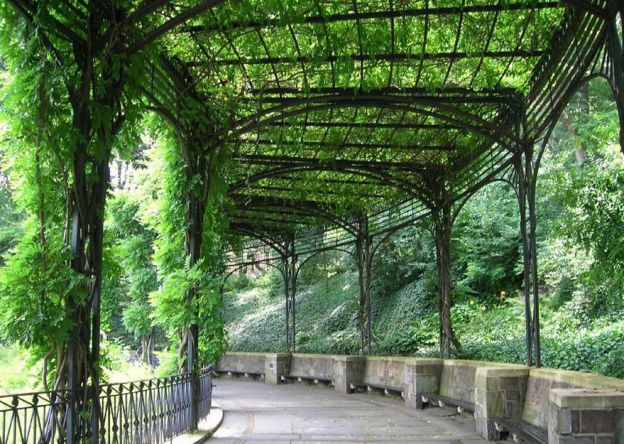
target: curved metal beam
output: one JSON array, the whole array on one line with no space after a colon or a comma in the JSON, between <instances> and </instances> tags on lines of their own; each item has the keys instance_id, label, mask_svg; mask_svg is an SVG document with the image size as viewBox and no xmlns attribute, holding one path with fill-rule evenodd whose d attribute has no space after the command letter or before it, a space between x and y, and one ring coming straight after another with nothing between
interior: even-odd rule
<instances>
[{"instance_id":1,"label":"curved metal beam","mask_svg":"<svg viewBox=\"0 0 624 444\"><path fill-rule=\"evenodd\" d=\"M468 112L453 106L438 102L429 98L403 97L380 95L358 95L354 96L342 95L328 95L293 99L285 103L269 108L260 111L254 115L240 120L234 124L230 130L230 134L234 136L241 135L282 120L286 118L317 111L339 108L365 107L374 108L393 109L430 116L461 127L494 143L508 146L510 141L516 141L516 135L509 131ZM430 107L441 112L422 109L416 106ZM469 124L459 118L463 118L474 124Z\"/></svg>"},{"instance_id":2,"label":"curved metal beam","mask_svg":"<svg viewBox=\"0 0 624 444\"><path fill-rule=\"evenodd\" d=\"M337 171L348 174L352 174L378 181L382 184L388 184L394 186L403 191L415 197L421 198L422 196L416 195L415 190L419 188L416 184L396 178L383 173L367 170L351 168L346 168L337 170L329 165L305 165L294 167L282 167L264 171L253 175L231 186L229 190L234 191L244 188L247 184L257 182L264 179L283 176L285 177L290 173L324 171L328 171L333 172Z\"/></svg>"}]
</instances>

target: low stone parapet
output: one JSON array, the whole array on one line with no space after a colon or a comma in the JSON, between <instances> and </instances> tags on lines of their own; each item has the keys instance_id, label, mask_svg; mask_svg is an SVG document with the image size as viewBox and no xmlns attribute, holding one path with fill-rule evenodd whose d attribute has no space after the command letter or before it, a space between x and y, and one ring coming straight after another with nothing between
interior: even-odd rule
<instances>
[{"instance_id":1,"label":"low stone parapet","mask_svg":"<svg viewBox=\"0 0 624 444\"><path fill-rule=\"evenodd\" d=\"M624 393L611 391L578 389L554 389L549 392L550 409L549 413L548 434L550 444L624 444Z\"/></svg>"},{"instance_id":2,"label":"low stone parapet","mask_svg":"<svg viewBox=\"0 0 624 444\"><path fill-rule=\"evenodd\" d=\"M349 393L353 390L351 387L362 384L364 376L366 364L366 357L362 356L335 356L334 361L334 389L342 393Z\"/></svg>"},{"instance_id":3,"label":"low stone parapet","mask_svg":"<svg viewBox=\"0 0 624 444\"><path fill-rule=\"evenodd\" d=\"M313 381L317 382L320 381L332 383L335 377L335 357L332 355L296 354L291 355L289 372L287 376L292 379L297 379Z\"/></svg>"},{"instance_id":4,"label":"low stone parapet","mask_svg":"<svg viewBox=\"0 0 624 444\"><path fill-rule=\"evenodd\" d=\"M217 372L225 374L230 374L260 376L264 375L265 371L265 365L266 353L249 353L235 352L224 354L217 365Z\"/></svg>"},{"instance_id":5,"label":"low stone parapet","mask_svg":"<svg viewBox=\"0 0 624 444\"><path fill-rule=\"evenodd\" d=\"M291 353L267 353L265 359L265 382L272 384L278 384L282 383L285 377L289 375L291 362Z\"/></svg>"},{"instance_id":6,"label":"low stone parapet","mask_svg":"<svg viewBox=\"0 0 624 444\"><path fill-rule=\"evenodd\" d=\"M497 440L501 437L496 422L498 418L520 419L522 413L529 374L529 367L518 366L517 368L509 367L478 367L475 374L474 390L475 402L475 409L474 413L477 431L488 440Z\"/></svg>"},{"instance_id":7,"label":"low stone parapet","mask_svg":"<svg viewBox=\"0 0 624 444\"><path fill-rule=\"evenodd\" d=\"M439 394L449 398L454 399L473 404L475 403L475 379L477 368L488 365L489 364L477 361L457 360L448 360L444 360L440 382ZM489 363L491 366L496 364Z\"/></svg>"},{"instance_id":8,"label":"low stone parapet","mask_svg":"<svg viewBox=\"0 0 624 444\"><path fill-rule=\"evenodd\" d=\"M404 399L407 406L420 409L423 407L422 396L423 394L439 392L440 382L444 361L441 359L414 359L406 362L405 369L406 374L405 378Z\"/></svg>"},{"instance_id":9,"label":"low stone parapet","mask_svg":"<svg viewBox=\"0 0 624 444\"><path fill-rule=\"evenodd\" d=\"M406 384L406 364L410 358L394 357L389 357L367 356L362 380L362 384L368 388L403 394L403 391Z\"/></svg>"},{"instance_id":10,"label":"low stone parapet","mask_svg":"<svg viewBox=\"0 0 624 444\"><path fill-rule=\"evenodd\" d=\"M529 376L526 394L526 401L523 408L522 419L527 422L540 427L548 428L550 413L548 407L550 400L550 391L558 389L587 389L605 391L624 391L624 380L620 379L573 371L544 368L531 368Z\"/></svg>"}]
</instances>

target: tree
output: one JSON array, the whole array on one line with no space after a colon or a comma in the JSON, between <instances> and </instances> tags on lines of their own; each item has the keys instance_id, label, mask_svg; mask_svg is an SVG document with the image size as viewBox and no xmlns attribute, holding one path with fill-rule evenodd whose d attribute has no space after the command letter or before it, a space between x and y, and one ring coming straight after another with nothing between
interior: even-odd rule
<instances>
[{"instance_id":1,"label":"tree","mask_svg":"<svg viewBox=\"0 0 624 444\"><path fill-rule=\"evenodd\" d=\"M141 219L139 202L135 200L137 196L119 189L109 204L109 225L114 237L114 247L115 255L120 265L121 279L127 298L126 304L122 311L123 325L140 343L140 356L142 361L155 366L155 360L153 352L155 337L155 330L152 324L152 308L149 303L149 294L158 288L157 272L152 262L153 250L153 243L156 237L156 233L144 224Z\"/></svg>"}]
</instances>

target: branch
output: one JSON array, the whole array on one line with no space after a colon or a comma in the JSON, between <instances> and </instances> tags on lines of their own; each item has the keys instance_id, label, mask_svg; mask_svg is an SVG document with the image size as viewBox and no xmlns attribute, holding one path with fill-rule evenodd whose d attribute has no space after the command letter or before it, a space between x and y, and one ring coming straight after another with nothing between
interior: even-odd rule
<instances>
[{"instance_id":1,"label":"branch","mask_svg":"<svg viewBox=\"0 0 624 444\"><path fill-rule=\"evenodd\" d=\"M157 39L169 31L191 19L204 12L224 2L226 0L207 0L185 11L149 32L139 41L130 46L128 50L128 55L132 55Z\"/></svg>"},{"instance_id":2,"label":"branch","mask_svg":"<svg viewBox=\"0 0 624 444\"><path fill-rule=\"evenodd\" d=\"M28 5L24 3L20 0L7 0L8 3L24 18L29 22L32 23L33 21L32 13L28 10Z\"/></svg>"},{"instance_id":3,"label":"branch","mask_svg":"<svg viewBox=\"0 0 624 444\"><path fill-rule=\"evenodd\" d=\"M17 13L21 15L31 26L36 27L34 19L31 11L28 10L32 8L28 3L27 0L7 0L10 5L15 9ZM45 33L36 33L43 46L49 52L57 66L60 67L64 66L59 52ZM66 77L64 77L64 82L71 100L75 95L75 90Z\"/></svg>"}]
</instances>

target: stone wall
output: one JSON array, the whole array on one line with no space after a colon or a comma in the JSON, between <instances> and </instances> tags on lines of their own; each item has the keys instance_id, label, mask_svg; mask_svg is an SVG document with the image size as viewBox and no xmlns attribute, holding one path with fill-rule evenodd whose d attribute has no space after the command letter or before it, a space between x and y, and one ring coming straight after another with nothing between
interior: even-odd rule
<instances>
[{"instance_id":1,"label":"stone wall","mask_svg":"<svg viewBox=\"0 0 624 444\"><path fill-rule=\"evenodd\" d=\"M584 388L606 390L613 390L624 391L624 380L572 371L542 368L538 369L531 368L530 372L525 401L522 414L522 419L534 425L545 428L548 427L549 409L543 407L549 405L550 391L557 389L575 389Z\"/></svg>"},{"instance_id":2,"label":"stone wall","mask_svg":"<svg viewBox=\"0 0 624 444\"><path fill-rule=\"evenodd\" d=\"M522 413L525 399L529 375L529 368L521 366L515 367L502 367L496 368L478 367L475 374L475 409L474 413L477 431L489 440L496 440L500 439L500 433L496 425L496 418L504 418L519 419Z\"/></svg>"},{"instance_id":3,"label":"stone wall","mask_svg":"<svg viewBox=\"0 0 624 444\"><path fill-rule=\"evenodd\" d=\"M478 364L469 361L449 360L445 360L441 377L439 392L442 395L451 398L473 403L475 402L475 377Z\"/></svg>"},{"instance_id":4,"label":"stone wall","mask_svg":"<svg viewBox=\"0 0 624 444\"><path fill-rule=\"evenodd\" d=\"M266 354L262 353L226 353L221 359L218 366L218 372L229 373L244 374L261 375L265 373L265 364Z\"/></svg>"},{"instance_id":5,"label":"stone wall","mask_svg":"<svg viewBox=\"0 0 624 444\"><path fill-rule=\"evenodd\" d=\"M402 391L406 382L406 365L407 358L393 357L366 357L366 364L363 379L363 383L378 387L389 388L400 391Z\"/></svg>"},{"instance_id":6,"label":"stone wall","mask_svg":"<svg viewBox=\"0 0 624 444\"><path fill-rule=\"evenodd\" d=\"M335 364L335 357L331 355L294 354L292 354L290 364L289 376L295 378L299 377L309 379L316 379L326 381L333 381L335 372L334 368Z\"/></svg>"},{"instance_id":7,"label":"stone wall","mask_svg":"<svg viewBox=\"0 0 624 444\"><path fill-rule=\"evenodd\" d=\"M600 390L574 389L552 389L549 394L550 403L548 429L549 443L556 444L583 444L624 443L624 393Z\"/></svg>"}]
</instances>

